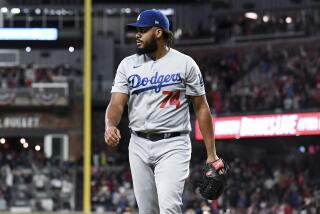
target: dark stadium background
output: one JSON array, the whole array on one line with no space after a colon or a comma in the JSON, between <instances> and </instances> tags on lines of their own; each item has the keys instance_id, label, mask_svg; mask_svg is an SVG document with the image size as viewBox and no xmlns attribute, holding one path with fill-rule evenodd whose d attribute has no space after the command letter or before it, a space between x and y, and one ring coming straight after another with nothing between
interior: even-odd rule
<instances>
[{"instance_id":1,"label":"dark stadium background","mask_svg":"<svg viewBox=\"0 0 320 214\"><path fill-rule=\"evenodd\" d=\"M316 113L320 111L320 0L178 0L130 1L92 0L92 60L91 145L92 149L91 164L91 211L99 213L136 213L137 209L133 193L127 148L130 135L126 111L119 126L122 132L121 144L116 148L108 148L104 142L104 113L110 97L110 91L117 66L124 57L134 53L134 32L127 28L126 24L135 20L140 11L151 8L161 9L169 18L175 37L175 48L193 57L202 71L206 85L207 96L213 115L217 117L274 114L313 113L318 122L317 135L309 135L217 139L217 153L229 162L232 172L228 187L222 197L216 201L206 201L202 199L196 189L201 167L205 159L205 150L202 142L196 140L194 130L191 134L193 148L190 175L186 183L183 209L185 214L225 213L242 214L291 214L320 213L320 117ZM0 29L23 28L57 28L59 38L54 41L0 40L0 212L83 212L83 163L84 145L83 114L84 90L83 86L84 66L84 2L80 0L0 0ZM192 122L194 127L194 115L191 108Z\"/></svg>"}]
</instances>

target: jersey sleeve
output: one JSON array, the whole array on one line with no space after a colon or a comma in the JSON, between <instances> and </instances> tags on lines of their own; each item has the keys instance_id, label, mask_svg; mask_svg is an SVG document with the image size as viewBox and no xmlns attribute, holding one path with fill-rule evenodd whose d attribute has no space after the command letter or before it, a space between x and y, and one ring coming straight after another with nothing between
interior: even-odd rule
<instances>
[{"instance_id":1,"label":"jersey sleeve","mask_svg":"<svg viewBox=\"0 0 320 214\"><path fill-rule=\"evenodd\" d=\"M202 76L202 75L198 66L194 60L190 59L190 60L187 65L186 82L186 95L193 96L200 96L205 94L204 82Z\"/></svg>"},{"instance_id":2,"label":"jersey sleeve","mask_svg":"<svg viewBox=\"0 0 320 214\"><path fill-rule=\"evenodd\" d=\"M119 65L117 69L116 75L114 80L112 88L111 93L117 92L126 93L124 94L129 94L129 91L128 84L126 76L125 66L124 59Z\"/></svg>"}]
</instances>

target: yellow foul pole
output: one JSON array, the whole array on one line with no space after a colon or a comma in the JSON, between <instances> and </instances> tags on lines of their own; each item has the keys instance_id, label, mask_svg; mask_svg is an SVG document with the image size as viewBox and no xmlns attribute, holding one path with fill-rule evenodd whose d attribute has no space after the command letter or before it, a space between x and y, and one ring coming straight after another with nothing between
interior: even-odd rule
<instances>
[{"instance_id":1,"label":"yellow foul pole","mask_svg":"<svg viewBox=\"0 0 320 214\"><path fill-rule=\"evenodd\" d=\"M84 175L83 192L84 192L83 197L83 212L87 214L91 213L91 190L90 186L91 176L91 53L92 49L91 44L92 39L91 36L91 20L92 0L85 0L84 11L85 16L84 27L84 79L83 81L84 103L84 151L83 153L84 157L83 161L84 161Z\"/></svg>"}]
</instances>

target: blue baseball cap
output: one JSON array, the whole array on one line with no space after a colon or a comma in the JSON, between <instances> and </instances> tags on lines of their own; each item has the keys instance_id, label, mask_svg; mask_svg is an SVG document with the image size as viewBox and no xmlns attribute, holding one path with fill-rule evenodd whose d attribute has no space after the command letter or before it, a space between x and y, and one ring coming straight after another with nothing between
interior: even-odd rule
<instances>
[{"instance_id":1,"label":"blue baseball cap","mask_svg":"<svg viewBox=\"0 0 320 214\"><path fill-rule=\"evenodd\" d=\"M128 24L128 26L139 27L150 27L155 26L160 27L164 29L169 30L170 25L169 22L168 18L160 11L155 9L150 9L152 10L145 10L141 12L137 18L137 21L133 23Z\"/></svg>"}]
</instances>

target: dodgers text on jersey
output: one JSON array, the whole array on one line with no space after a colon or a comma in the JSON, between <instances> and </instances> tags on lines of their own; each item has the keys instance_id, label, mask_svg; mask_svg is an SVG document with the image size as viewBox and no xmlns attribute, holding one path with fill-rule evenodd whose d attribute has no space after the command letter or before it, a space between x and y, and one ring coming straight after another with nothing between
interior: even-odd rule
<instances>
[{"instance_id":1,"label":"dodgers text on jersey","mask_svg":"<svg viewBox=\"0 0 320 214\"><path fill-rule=\"evenodd\" d=\"M132 90L132 94L136 94L137 95L142 92L150 90L154 90L156 93L160 92L161 88L173 85L180 84L182 81L180 74L181 73L176 73L164 75L159 75L156 71L155 75L149 78L147 77L142 77L138 74L134 74L128 77L128 82L130 90Z\"/></svg>"}]
</instances>

